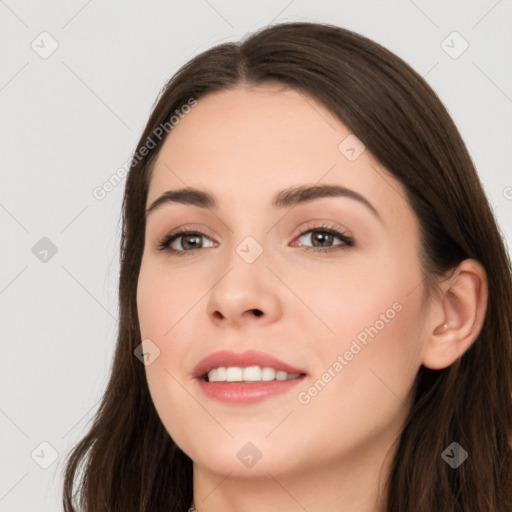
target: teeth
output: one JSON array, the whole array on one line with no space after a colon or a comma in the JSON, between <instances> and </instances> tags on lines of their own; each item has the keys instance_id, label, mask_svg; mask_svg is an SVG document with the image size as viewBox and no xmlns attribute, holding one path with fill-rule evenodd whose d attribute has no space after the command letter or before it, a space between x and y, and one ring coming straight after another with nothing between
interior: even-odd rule
<instances>
[{"instance_id":1,"label":"teeth","mask_svg":"<svg viewBox=\"0 0 512 512\"><path fill-rule=\"evenodd\" d=\"M261 381L262 379L262 369L258 366L250 366L252 367L247 367L243 369L243 371L242 380L247 381Z\"/></svg>"},{"instance_id":2,"label":"teeth","mask_svg":"<svg viewBox=\"0 0 512 512\"><path fill-rule=\"evenodd\" d=\"M238 367L229 367L227 368L226 369L226 379L224 379L228 382L232 382L241 381L243 376L243 372L242 368Z\"/></svg>"},{"instance_id":3,"label":"teeth","mask_svg":"<svg viewBox=\"0 0 512 512\"><path fill-rule=\"evenodd\" d=\"M290 374L284 371L276 370L270 367L251 366L246 368L236 367L221 367L213 369L208 372L208 382L254 382L278 380L282 381L294 379L300 377L300 373Z\"/></svg>"},{"instance_id":4,"label":"teeth","mask_svg":"<svg viewBox=\"0 0 512 512\"><path fill-rule=\"evenodd\" d=\"M268 367L264 367L262 370L261 375L261 380L264 381L269 381L274 380L276 375L276 371L272 368Z\"/></svg>"}]
</instances>

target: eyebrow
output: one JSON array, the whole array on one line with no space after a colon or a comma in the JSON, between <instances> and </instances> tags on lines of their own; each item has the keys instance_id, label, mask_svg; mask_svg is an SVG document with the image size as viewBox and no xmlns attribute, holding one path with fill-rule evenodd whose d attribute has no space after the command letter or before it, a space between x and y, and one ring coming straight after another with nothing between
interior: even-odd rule
<instances>
[{"instance_id":1,"label":"eyebrow","mask_svg":"<svg viewBox=\"0 0 512 512\"><path fill-rule=\"evenodd\" d=\"M346 197L357 201L366 206L378 219L382 221L382 219L378 212L370 202L363 196L357 192L339 185L330 185L324 184L310 186L306 185L289 188L278 192L274 197L271 204L275 208L283 208L292 207L298 204L308 202L316 199L330 197ZM214 196L204 191L189 187L173 190L169 190L165 192L152 203L146 210L146 217L151 213L167 203L178 203L195 206L207 209L217 209L218 205Z\"/></svg>"}]
</instances>

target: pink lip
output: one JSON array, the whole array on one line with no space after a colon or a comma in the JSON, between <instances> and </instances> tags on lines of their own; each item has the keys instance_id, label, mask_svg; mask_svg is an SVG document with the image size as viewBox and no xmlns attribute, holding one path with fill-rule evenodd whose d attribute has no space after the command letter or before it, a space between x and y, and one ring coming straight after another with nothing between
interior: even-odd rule
<instances>
[{"instance_id":1,"label":"pink lip","mask_svg":"<svg viewBox=\"0 0 512 512\"><path fill-rule=\"evenodd\" d=\"M202 391L208 398L228 403L242 405L252 404L263 400L267 398L288 392L295 386L306 378L304 375L295 379L283 381L237 382L208 382L202 379L196 381Z\"/></svg>"},{"instance_id":2,"label":"pink lip","mask_svg":"<svg viewBox=\"0 0 512 512\"><path fill-rule=\"evenodd\" d=\"M201 360L194 369L193 374L196 378L201 378L212 369L220 367L245 367L252 366L271 367L277 370L284 371L290 374L297 373L301 374L306 373L305 371L294 367L270 355L260 351L250 350L241 353L237 353L226 350L222 350L210 354Z\"/></svg>"}]
</instances>

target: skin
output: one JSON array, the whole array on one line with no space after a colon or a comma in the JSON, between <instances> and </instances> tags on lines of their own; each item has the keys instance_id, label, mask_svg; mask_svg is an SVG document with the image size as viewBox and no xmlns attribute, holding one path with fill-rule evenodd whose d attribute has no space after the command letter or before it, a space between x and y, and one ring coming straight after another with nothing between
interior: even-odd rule
<instances>
[{"instance_id":1,"label":"skin","mask_svg":"<svg viewBox=\"0 0 512 512\"><path fill-rule=\"evenodd\" d=\"M197 106L174 127L162 148L150 182L147 207L166 190L191 186L214 194L220 206L216 211L170 202L148 215L137 294L141 339L150 339L161 353L145 370L151 395L165 429L194 462L194 505L199 512L216 511L383 511L383 502L379 499L411 401L410 390L421 363L435 369L449 366L472 344L482 326L487 296L485 273L477 263L467 259L441 285L440 292L425 303L422 296L424 284L420 266L419 227L415 214L407 204L403 186L365 150L355 161L349 161L337 147L351 131L318 102L295 91L271 86L216 92L200 99ZM307 371L307 378L290 392L250 405L231 405L207 399L191 374L199 359L221 348L239 352L251 348L261 350ZM378 211L380 219L361 203L346 197L322 198L281 210L269 206L275 192L299 184L340 184L363 195ZM315 247L315 236L324 220L353 236L354 246L328 252L307 251L305 247ZM397 303L402 307L366 345L337 373L332 364L351 347L353 340ZM204 233L203 248L192 249L180 238L172 246L188 253L181 256L157 250L158 243L170 231L182 226ZM264 249L253 263L244 262L235 249L249 235ZM306 404L298 402L298 393L306 391L331 368L331 381ZM254 466L247 468L235 454L249 441L263 454ZM342 243L336 236L329 244L335 249Z\"/></svg>"}]
</instances>

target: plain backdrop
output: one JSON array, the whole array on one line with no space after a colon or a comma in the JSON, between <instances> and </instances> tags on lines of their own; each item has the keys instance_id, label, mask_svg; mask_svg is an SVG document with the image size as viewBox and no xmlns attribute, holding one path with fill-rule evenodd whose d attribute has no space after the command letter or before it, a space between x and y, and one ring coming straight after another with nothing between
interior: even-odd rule
<instances>
[{"instance_id":1,"label":"plain backdrop","mask_svg":"<svg viewBox=\"0 0 512 512\"><path fill-rule=\"evenodd\" d=\"M236 40L270 23L299 20L328 22L359 32L392 50L425 77L447 107L464 138L509 246L512 239L512 2L508 0L439 0L353 1L315 0L249 1L217 0L165 1L77 0L65 1L0 0L0 120L2 261L0 267L1 344L0 399L0 512L61 510L63 456L83 437L106 384L115 343L118 311L117 300L120 211L124 181L99 200L92 193L129 159L160 89L183 63L215 44Z\"/></svg>"}]
</instances>

